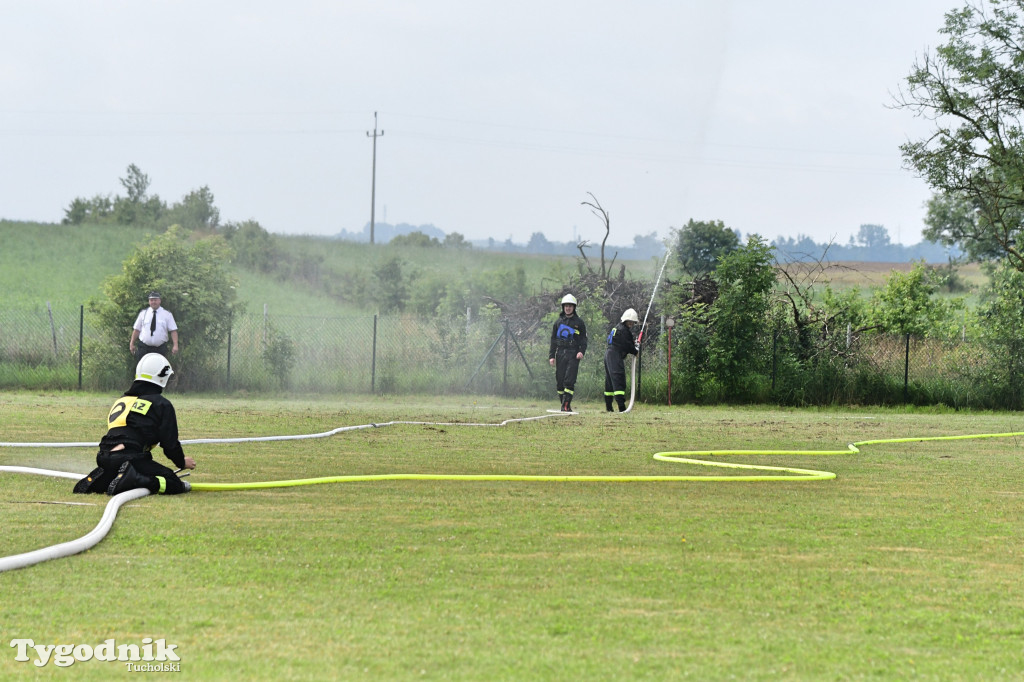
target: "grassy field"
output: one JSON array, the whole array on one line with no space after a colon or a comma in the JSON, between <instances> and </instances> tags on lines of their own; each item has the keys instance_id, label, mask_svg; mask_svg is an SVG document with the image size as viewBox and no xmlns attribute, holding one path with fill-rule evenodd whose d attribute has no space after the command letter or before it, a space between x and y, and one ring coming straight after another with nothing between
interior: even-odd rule
<instances>
[{"instance_id":1,"label":"grassy field","mask_svg":"<svg viewBox=\"0 0 1024 682\"><path fill-rule=\"evenodd\" d=\"M832 481L751 483L576 483L385 481L145 498L123 508L110 536L89 552L0 575L0 678L33 674L33 663L15 661L10 640L29 637L37 643L139 643L146 636L176 644L186 679L665 680L892 679L1019 680L1024 663L1021 591L1024 501L1022 441L1004 438L865 446L860 454L823 457L796 454L723 459L835 471ZM655 452L694 449L842 449L849 442L873 439L1024 431L1019 414L881 411L637 407L633 413L608 415L584 402L582 414L489 428L458 425L399 425L343 433L327 439L185 446L198 461L195 482L240 482L364 473L719 474L723 471L653 461ZM543 415L549 403L420 398L303 402L173 397L185 439L313 433L342 426L402 420L497 423L507 418ZM0 501L5 521L0 557L80 537L96 525L106 499L73 497L67 480L0 473ZM0 442L94 440L110 396L0 394ZM0 448L0 463L88 472L92 449ZM109 680L127 674L123 663L74 663L75 679ZM43 504L86 501L96 506Z\"/></svg>"},{"instance_id":2,"label":"grassy field","mask_svg":"<svg viewBox=\"0 0 1024 682\"><path fill-rule=\"evenodd\" d=\"M93 297L101 297L103 280L121 272L122 263L137 244L152 238L152 234L114 225L73 226L0 221L0 288L5 306L43 305L47 302L77 306ZM521 267L530 292L556 289L575 265L575 257L490 252L477 249L422 249L342 242L324 237L275 235L282 250L294 256L305 254L322 259L321 267L328 272L369 274L387 259L399 257L404 264L404 272L444 281L506 276ZM286 311L291 315L348 315L375 312L347 305L319 289L300 282L282 281L266 274L238 270L238 297L249 313L262 314L264 304L272 314ZM867 291L883 285L891 271L909 271L911 263L834 263L818 281L830 281L836 290L857 286ZM653 281L661 264L654 261L625 261L630 276ZM961 266L957 271L973 293L985 279L976 264ZM597 249L591 249L591 261L597 265ZM612 258L616 247L609 247L608 259Z\"/></svg>"},{"instance_id":3,"label":"grassy field","mask_svg":"<svg viewBox=\"0 0 1024 682\"><path fill-rule=\"evenodd\" d=\"M101 298L103 281L122 272L122 263L138 244L153 238L151 233L115 225L76 226L0 221L0 303L6 306L38 306L50 303L77 306L92 298ZM502 253L467 249L421 249L350 243L322 237L276 235L283 252L294 254L311 254L322 259L323 272L362 273L367 277L385 260L396 257L403 261L405 273L437 278L493 277L522 268L531 291L546 285L555 287L575 261L573 257ZM286 311L291 315L344 315L373 313L374 309L357 309L323 292L321 287L298 281L285 281L270 275L239 269L235 273L239 281L238 298L248 312L260 314L266 304L271 313ZM655 277L656 263L630 261L626 267L636 268L636 277Z\"/></svg>"},{"instance_id":4,"label":"grassy field","mask_svg":"<svg viewBox=\"0 0 1024 682\"><path fill-rule=\"evenodd\" d=\"M792 264L787 266L796 280L805 285L813 281L818 294L823 291L826 281L835 291L843 291L857 286L865 296L875 289L883 288L893 272L909 273L912 269L915 263L851 262L836 262L830 264L823 272L819 270L817 264ZM963 296L970 306L976 305L980 291L988 280L979 263L958 264L955 271L963 288L953 294L943 291L937 293L941 297Z\"/></svg>"}]
</instances>

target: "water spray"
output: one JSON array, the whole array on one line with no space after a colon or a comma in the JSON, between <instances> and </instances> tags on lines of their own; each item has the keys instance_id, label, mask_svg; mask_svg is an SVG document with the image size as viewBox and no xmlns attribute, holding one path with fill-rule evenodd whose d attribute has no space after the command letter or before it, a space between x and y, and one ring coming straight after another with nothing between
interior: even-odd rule
<instances>
[{"instance_id":1,"label":"water spray","mask_svg":"<svg viewBox=\"0 0 1024 682\"><path fill-rule=\"evenodd\" d=\"M658 287L671 253L671 248L668 248L662 265L656 280L648 306L636 341L639 351L639 347L642 342L642 338L647 324L648 318ZM629 404L623 412L630 412L634 404L636 389L636 374L639 358L639 353L633 358L631 374L631 391Z\"/></svg>"}]
</instances>

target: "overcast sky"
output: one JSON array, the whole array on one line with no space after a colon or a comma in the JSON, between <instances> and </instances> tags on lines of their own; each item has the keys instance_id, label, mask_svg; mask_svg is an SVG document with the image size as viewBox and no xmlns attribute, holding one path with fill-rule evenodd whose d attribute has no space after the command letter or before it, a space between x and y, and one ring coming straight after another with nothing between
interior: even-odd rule
<instances>
[{"instance_id":1,"label":"overcast sky","mask_svg":"<svg viewBox=\"0 0 1024 682\"><path fill-rule=\"evenodd\" d=\"M611 214L611 244L631 244L635 235L656 232L662 237L689 220L722 220L728 227L768 237L806 235L843 244L865 223L885 225L895 242L919 243L928 187L903 167L898 144L925 135L928 124L890 105L916 59L940 44L944 14L966 0L575 0L468 0L116 1L0 0L0 219L59 222L73 197L125 193L118 180L133 162L151 178L151 191L171 204L204 184L213 192L223 222L256 219L272 233L328 235L361 229L370 220L373 112L377 111L376 221L427 224L474 239L526 241L538 230L554 241L603 238L603 224L582 203L594 195Z\"/></svg>"}]
</instances>

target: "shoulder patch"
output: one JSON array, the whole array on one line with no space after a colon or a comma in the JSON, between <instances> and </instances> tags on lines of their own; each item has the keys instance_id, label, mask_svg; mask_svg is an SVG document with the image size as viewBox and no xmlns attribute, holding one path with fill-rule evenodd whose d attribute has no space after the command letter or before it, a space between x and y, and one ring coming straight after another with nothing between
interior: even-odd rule
<instances>
[{"instance_id":1,"label":"shoulder patch","mask_svg":"<svg viewBox=\"0 0 1024 682\"><path fill-rule=\"evenodd\" d=\"M135 412L139 414L146 415L151 407L153 402L132 396L123 396L114 403L108 414L108 430L120 427L125 427L127 418L129 412Z\"/></svg>"}]
</instances>

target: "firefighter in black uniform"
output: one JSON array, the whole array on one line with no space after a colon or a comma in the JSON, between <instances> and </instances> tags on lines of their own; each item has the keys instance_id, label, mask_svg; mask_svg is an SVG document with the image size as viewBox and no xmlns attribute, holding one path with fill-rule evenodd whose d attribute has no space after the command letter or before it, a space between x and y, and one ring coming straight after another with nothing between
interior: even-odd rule
<instances>
[{"instance_id":1,"label":"firefighter in black uniform","mask_svg":"<svg viewBox=\"0 0 1024 682\"><path fill-rule=\"evenodd\" d=\"M152 493L177 494L188 492L191 488L189 483L180 479L171 469L154 461L150 452L155 445L160 444L165 455L179 468L194 469L196 465L192 457L185 457L178 435L178 428L174 406L161 394L173 372L168 361L159 353L148 353L137 364L135 380L129 389L113 405L107 416L108 430L101 440L96 458L97 468L75 485L74 493L105 493L113 495L137 488L148 488Z\"/></svg>"},{"instance_id":2,"label":"firefighter in black uniform","mask_svg":"<svg viewBox=\"0 0 1024 682\"><path fill-rule=\"evenodd\" d=\"M561 402L561 411L572 412L571 406L579 365L587 349L587 334L585 322L575 312L577 301L571 294L566 294L561 301L562 311L552 330L549 353L549 363L556 369L556 389Z\"/></svg>"},{"instance_id":3,"label":"firefighter in black uniform","mask_svg":"<svg viewBox=\"0 0 1024 682\"><path fill-rule=\"evenodd\" d=\"M639 350L632 333L632 327L639 322L637 312L631 308L623 313L620 323L611 330L607 338L608 346L604 357L605 371L605 399L606 411L613 412L613 398L617 403L619 411L624 412L626 408L625 403L626 376L624 362L626 355L630 354L637 355Z\"/></svg>"}]
</instances>

